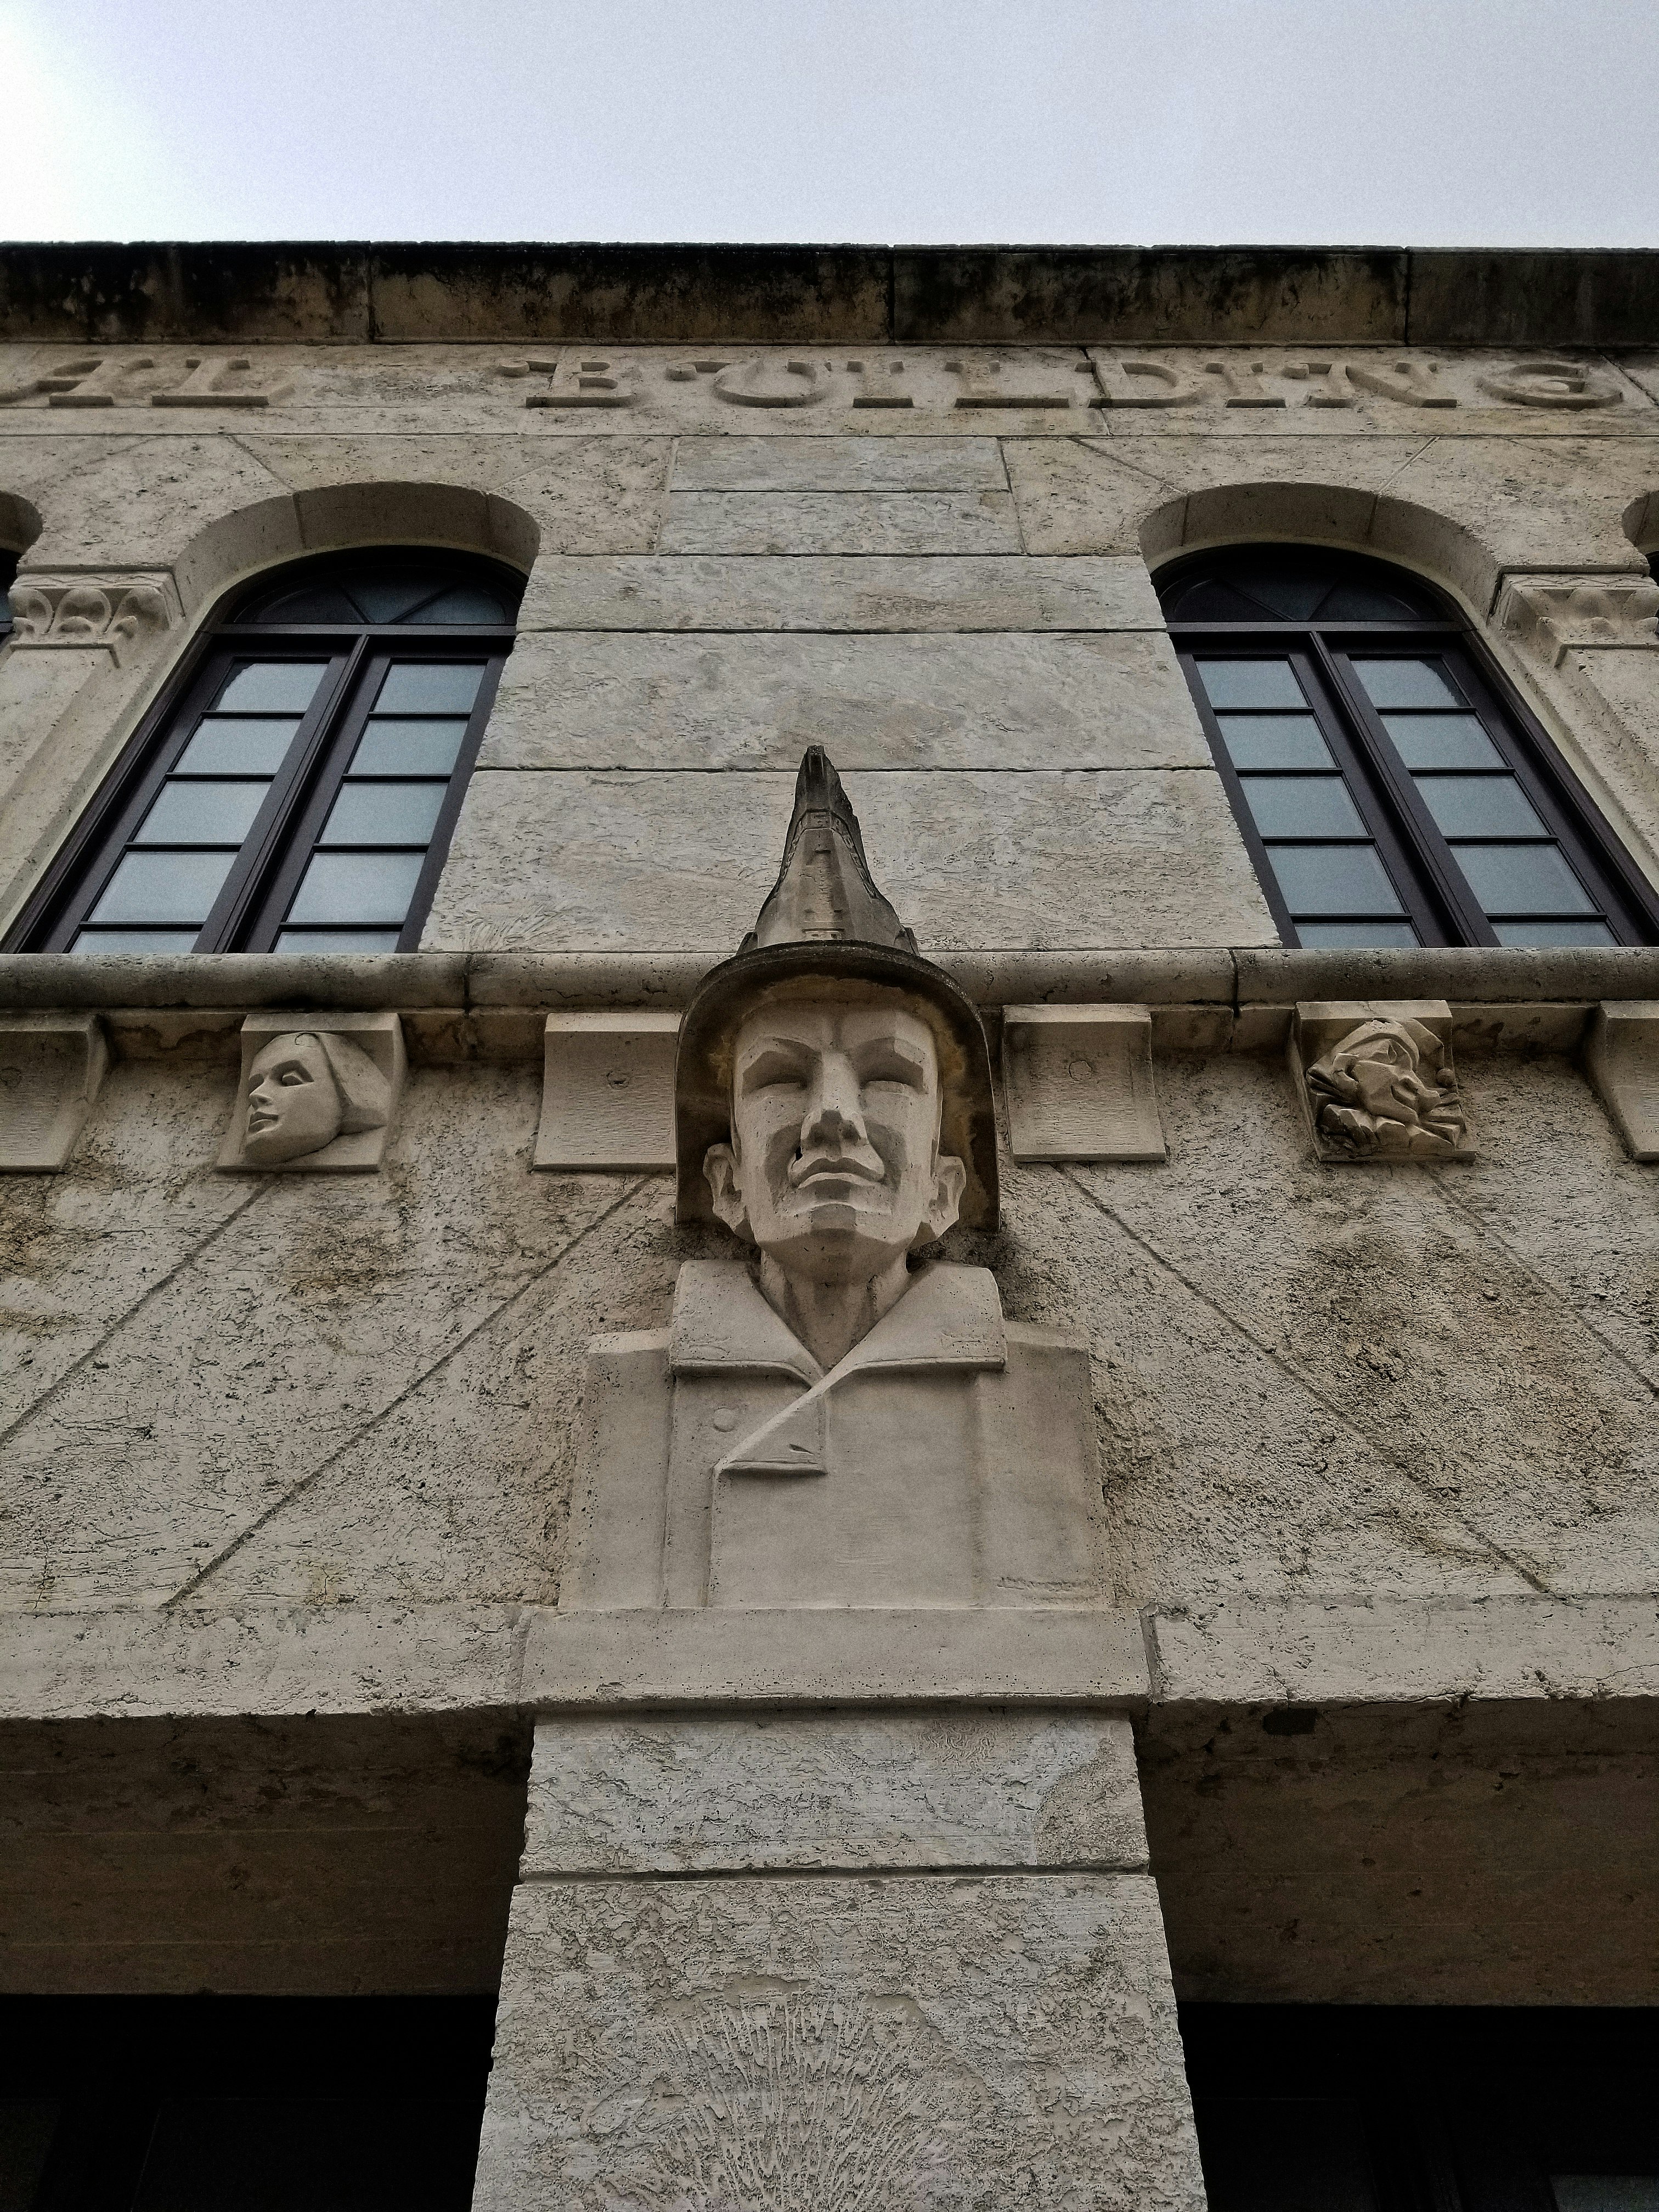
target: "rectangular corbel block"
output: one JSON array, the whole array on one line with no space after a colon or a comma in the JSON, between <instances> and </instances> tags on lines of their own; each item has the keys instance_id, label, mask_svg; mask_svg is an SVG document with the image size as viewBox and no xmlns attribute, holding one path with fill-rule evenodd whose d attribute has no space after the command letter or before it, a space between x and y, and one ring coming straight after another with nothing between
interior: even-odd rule
<instances>
[{"instance_id":1,"label":"rectangular corbel block","mask_svg":"<svg viewBox=\"0 0 1659 2212\"><path fill-rule=\"evenodd\" d=\"M1659 1161L1659 1001L1601 1002L1593 1015L1585 1048L1585 1063L1595 1090L1624 1140L1632 1158L1641 1162Z\"/></svg>"},{"instance_id":2,"label":"rectangular corbel block","mask_svg":"<svg viewBox=\"0 0 1659 2212\"><path fill-rule=\"evenodd\" d=\"M108 1049L101 1022L93 1014L40 1012L11 1014L0 1020L0 1172L55 1172L62 1170L88 1119L107 1068Z\"/></svg>"},{"instance_id":3,"label":"rectangular corbel block","mask_svg":"<svg viewBox=\"0 0 1659 2212\"><path fill-rule=\"evenodd\" d=\"M1451 1012L1447 1001L1298 1002L1287 1040L1290 1066L1318 1158L1332 1163L1468 1158L1476 1149L1453 1064Z\"/></svg>"},{"instance_id":4,"label":"rectangular corbel block","mask_svg":"<svg viewBox=\"0 0 1659 2212\"><path fill-rule=\"evenodd\" d=\"M672 1011L633 1011L550 1013L545 1023L544 1099L533 1164L538 1170L670 1170L675 1165L674 1068L680 1017Z\"/></svg>"},{"instance_id":5,"label":"rectangular corbel block","mask_svg":"<svg viewBox=\"0 0 1659 2212\"><path fill-rule=\"evenodd\" d=\"M240 1079L235 1104L217 1163L221 1170L244 1173L375 1171L380 1166L405 1078L406 1060L401 1020L397 1013L283 1012L250 1013L242 1024ZM249 1130L255 1080L264 1085L263 1127ZM257 1079L254 1068L264 1054L265 1066Z\"/></svg>"},{"instance_id":6,"label":"rectangular corbel block","mask_svg":"<svg viewBox=\"0 0 1659 2212\"><path fill-rule=\"evenodd\" d=\"M1003 1071L1012 1150L1016 1159L1030 1161L1163 1161L1168 1157L1153 1082L1151 1015L1146 1006L1098 1004L1071 1006L1018 1005L1003 1010Z\"/></svg>"}]
</instances>

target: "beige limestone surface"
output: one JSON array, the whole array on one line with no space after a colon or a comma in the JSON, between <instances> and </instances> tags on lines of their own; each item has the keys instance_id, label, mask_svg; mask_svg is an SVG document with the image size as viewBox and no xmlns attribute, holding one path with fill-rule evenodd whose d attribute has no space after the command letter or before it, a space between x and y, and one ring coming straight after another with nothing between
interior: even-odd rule
<instances>
[{"instance_id":1,"label":"beige limestone surface","mask_svg":"<svg viewBox=\"0 0 1659 2212\"><path fill-rule=\"evenodd\" d=\"M876 873L902 890L911 924L932 951L1010 945L1044 947L1273 943L1276 936L1213 769L850 773L848 781ZM793 777L735 769L720 773L484 769L471 783L422 944L434 951L507 948L733 950L753 920L788 818Z\"/></svg>"},{"instance_id":2,"label":"beige limestone surface","mask_svg":"<svg viewBox=\"0 0 1659 2212\"><path fill-rule=\"evenodd\" d=\"M514 1894L476 2202L492 2209L544 2199L597 2209L618 2198L714 2204L744 2200L769 2172L787 2202L826 2201L838 2208L994 2207L1026 2197L1053 2208L1198 2208L1202 2192L1154 1890L1142 1875L531 1881Z\"/></svg>"},{"instance_id":3,"label":"beige limestone surface","mask_svg":"<svg viewBox=\"0 0 1659 2212\"><path fill-rule=\"evenodd\" d=\"M1145 1869L1146 1848L1129 1723L1119 1716L1022 1709L1016 1712L968 1707L950 1712L775 1713L738 1717L694 1714L545 1721L538 1726L521 1875L820 1869L1085 1867L1130 1872Z\"/></svg>"},{"instance_id":4,"label":"beige limestone surface","mask_svg":"<svg viewBox=\"0 0 1659 2212\"><path fill-rule=\"evenodd\" d=\"M807 744L823 744L842 771L881 768L1002 772L1040 769L1210 768L1209 751L1168 640L1149 633L882 635L652 635L565 631L522 639L505 670L477 773L507 769L769 769L793 774Z\"/></svg>"}]
</instances>

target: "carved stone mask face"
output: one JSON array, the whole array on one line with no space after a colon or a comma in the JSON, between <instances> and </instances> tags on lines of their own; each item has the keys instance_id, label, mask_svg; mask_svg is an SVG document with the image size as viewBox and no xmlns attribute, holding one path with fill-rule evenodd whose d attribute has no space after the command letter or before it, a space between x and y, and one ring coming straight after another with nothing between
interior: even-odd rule
<instances>
[{"instance_id":1,"label":"carved stone mask face","mask_svg":"<svg viewBox=\"0 0 1659 2212\"><path fill-rule=\"evenodd\" d=\"M279 1036L262 1049L251 1066L244 1155L252 1164L279 1164L316 1152L341 1134L344 1110L338 1088L319 1037L313 1033Z\"/></svg>"},{"instance_id":2,"label":"carved stone mask face","mask_svg":"<svg viewBox=\"0 0 1659 2212\"><path fill-rule=\"evenodd\" d=\"M856 1004L803 1000L771 1004L749 1018L738 1033L733 1056L732 1142L711 1147L706 1166L720 1218L788 1268L807 1268L825 1279L851 1280L873 1273L892 1257L941 1235L953 1223L966 1176L960 1160L939 1153L940 1086L936 1045L928 1023L896 996L887 1003Z\"/></svg>"}]
</instances>

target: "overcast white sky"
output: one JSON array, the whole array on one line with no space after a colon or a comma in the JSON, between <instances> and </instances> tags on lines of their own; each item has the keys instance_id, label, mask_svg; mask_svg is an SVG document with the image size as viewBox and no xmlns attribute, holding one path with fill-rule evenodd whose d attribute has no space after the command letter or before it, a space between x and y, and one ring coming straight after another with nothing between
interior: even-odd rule
<instances>
[{"instance_id":1,"label":"overcast white sky","mask_svg":"<svg viewBox=\"0 0 1659 2212\"><path fill-rule=\"evenodd\" d=\"M451 239L1659 245L1659 9L1653 0L0 0L0 234L15 239Z\"/></svg>"}]
</instances>

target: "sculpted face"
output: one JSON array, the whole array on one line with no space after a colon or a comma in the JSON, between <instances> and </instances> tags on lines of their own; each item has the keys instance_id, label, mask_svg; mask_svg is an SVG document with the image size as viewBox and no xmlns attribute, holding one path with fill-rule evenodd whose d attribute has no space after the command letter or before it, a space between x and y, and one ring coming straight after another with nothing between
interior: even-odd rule
<instances>
[{"instance_id":1,"label":"sculpted face","mask_svg":"<svg viewBox=\"0 0 1659 2212\"><path fill-rule=\"evenodd\" d=\"M750 1016L738 1032L733 1054L732 1143L712 1146L705 1164L719 1218L786 1271L827 1282L866 1282L915 1246L939 1237L954 1222L966 1175L961 1161L939 1152L940 1085L935 1040L927 1023L896 994L886 1002L852 1004L804 999L771 1004Z\"/></svg>"},{"instance_id":2,"label":"sculpted face","mask_svg":"<svg viewBox=\"0 0 1659 2212\"><path fill-rule=\"evenodd\" d=\"M250 1072L245 1158L254 1165L281 1163L315 1152L340 1135L344 1111L337 1083L319 1038L314 1034L301 1033L276 1037L253 1060Z\"/></svg>"}]
</instances>

